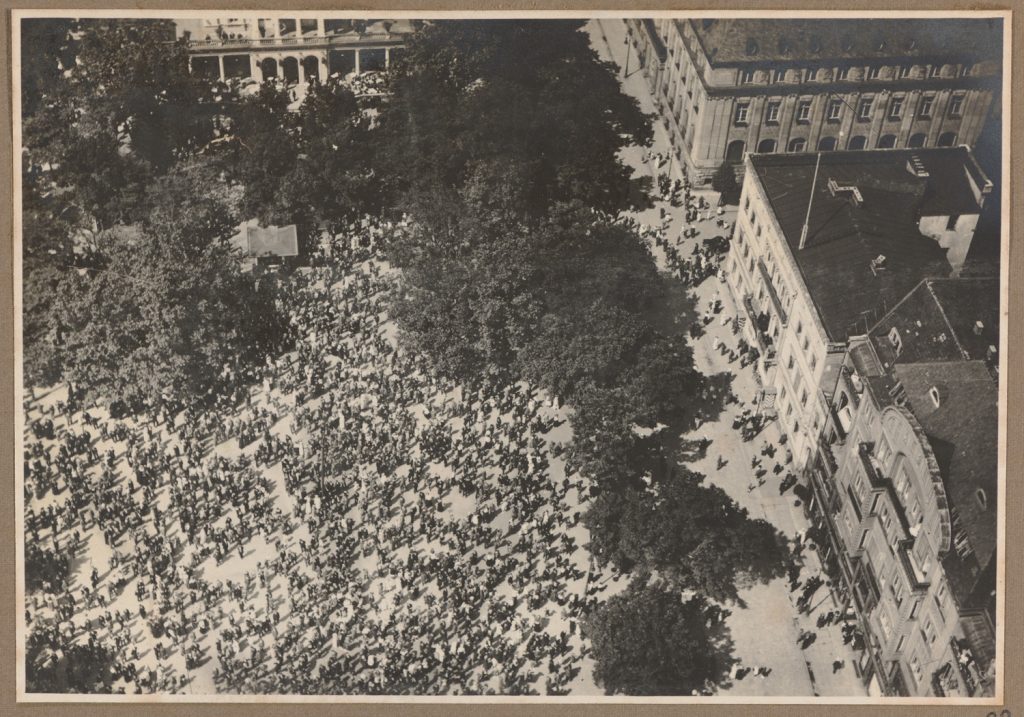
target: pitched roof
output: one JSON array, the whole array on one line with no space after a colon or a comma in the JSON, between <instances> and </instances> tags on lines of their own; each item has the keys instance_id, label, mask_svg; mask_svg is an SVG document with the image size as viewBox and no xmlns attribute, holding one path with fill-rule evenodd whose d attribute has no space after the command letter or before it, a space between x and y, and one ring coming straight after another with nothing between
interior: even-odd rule
<instances>
[{"instance_id":1,"label":"pitched roof","mask_svg":"<svg viewBox=\"0 0 1024 717\"><path fill-rule=\"evenodd\" d=\"M870 336L879 357L885 365L966 359L986 361L989 346L999 346L1000 310L999 281L995 278L948 278L924 280L870 330ZM898 355L889 335L894 328L898 333L900 349Z\"/></svg>"},{"instance_id":2,"label":"pitched roof","mask_svg":"<svg viewBox=\"0 0 1024 717\"><path fill-rule=\"evenodd\" d=\"M936 241L921 234L918 221L922 215L979 213L976 177L983 179L967 147L939 149L749 155L749 160L795 258L831 340L843 341L851 334L863 333L925 277L949 275L951 268L945 252ZM819 153L821 160L804 249L799 247ZM831 191L830 182L840 187L856 187L861 201L853 201L853 191ZM872 270L872 260L885 256L884 269ZM908 166L914 160L925 171L914 174Z\"/></svg>"},{"instance_id":3,"label":"pitched roof","mask_svg":"<svg viewBox=\"0 0 1024 717\"><path fill-rule=\"evenodd\" d=\"M1002 58L1002 19L972 19L960 18L940 19L901 18L897 19L845 19L841 21L821 19L707 19L689 20L712 65L731 63L845 60L932 58L972 61Z\"/></svg>"},{"instance_id":4,"label":"pitched roof","mask_svg":"<svg viewBox=\"0 0 1024 717\"><path fill-rule=\"evenodd\" d=\"M953 521L954 544L959 530L965 534L970 546L970 553L962 557L954 547L943 559L943 566L952 591L962 605L975 589L980 575L995 554L997 539L996 523L998 492L998 395L996 385L983 361L956 361L897 364L894 373L905 389L910 408L926 433L939 466L951 512L957 513ZM933 388L938 392L939 406L935 404L930 394Z\"/></svg>"},{"instance_id":5,"label":"pitched roof","mask_svg":"<svg viewBox=\"0 0 1024 717\"><path fill-rule=\"evenodd\" d=\"M239 232L230 239L231 244L236 247L247 257L254 258L269 256L289 257L298 255L297 225L261 227L255 218L242 224L239 228Z\"/></svg>"}]
</instances>

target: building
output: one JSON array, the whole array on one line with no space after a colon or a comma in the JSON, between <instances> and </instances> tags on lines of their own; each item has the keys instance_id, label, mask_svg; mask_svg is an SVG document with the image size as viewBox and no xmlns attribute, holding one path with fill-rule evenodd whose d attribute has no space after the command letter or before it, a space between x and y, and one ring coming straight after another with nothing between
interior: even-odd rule
<instances>
[{"instance_id":1,"label":"building","mask_svg":"<svg viewBox=\"0 0 1024 717\"><path fill-rule=\"evenodd\" d=\"M798 468L807 465L825 422L828 406L851 336L862 335L924 278L954 275L967 253L982 205L993 185L978 166L968 148L748 155L738 215L725 267L725 279L740 315L741 330L747 341L758 349L757 374L762 385L760 412L777 416Z\"/></svg>"},{"instance_id":2,"label":"building","mask_svg":"<svg viewBox=\"0 0 1024 717\"><path fill-rule=\"evenodd\" d=\"M962 145L973 146L1000 91L1002 55L1002 21L997 19L921 19L873 20L667 19L627 19L627 32L678 157L696 182L706 182L725 160L739 168L746 152L760 153L934 147Z\"/></svg>"},{"instance_id":3,"label":"building","mask_svg":"<svg viewBox=\"0 0 1024 717\"><path fill-rule=\"evenodd\" d=\"M278 78L302 88L312 79L321 80L335 73L342 75L386 69L401 52L406 36L416 29L415 20L341 20L246 17L176 21L177 35L187 43L192 71L212 79L249 78L257 81Z\"/></svg>"},{"instance_id":4,"label":"building","mask_svg":"<svg viewBox=\"0 0 1024 717\"><path fill-rule=\"evenodd\" d=\"M231 246L238 250L246 268L252 268L261 264L276 264L300 255L297 226L293 224L285 226L260 226L258 220L252 219L239 225L238 232L229 239Z\"/></svg>"},{"instance_id":5,"label":"building","mask_svg":"<svg viewBox=\"0 0 1024 717\"><path fill-rule=\"evenodd\" d=\"M823 558L861 625L858 645L863 651L857 670L873 693L920 696L992 696L994 686L997 511L999 287L996 278L925 279L866 334L852 338L838 375L824 431L809 475L813 496L808 509L822 535Z\"/></svg>"}]
</instances>

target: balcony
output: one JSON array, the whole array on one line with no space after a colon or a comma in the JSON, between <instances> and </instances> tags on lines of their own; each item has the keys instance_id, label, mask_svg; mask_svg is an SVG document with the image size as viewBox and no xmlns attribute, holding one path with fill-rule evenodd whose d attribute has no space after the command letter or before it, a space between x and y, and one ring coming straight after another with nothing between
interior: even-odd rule
<instances>
[{"instance_id":1,"label":"balcony","mask_svg":"<svg viewBox=\"0 0 1024 717\"><path fill-rule=\"evenodd\" d=\"M664 63L668 55L667 49L657 31L655 20L650 18L646 18L642 20L642 24L647 35L650 43L654 50L659 63Z\"/></svg>"},{"instance_id":2,"label":"balcony","mask_svg":"<svg viewBox=\"0 0 1024 717\"><path fill-rule=\"evenodd\" d=\"M767 289L768 293L782 325L785 326L788 321L787 314L782 305L780 299L771 279L765 264L762 259L758 259L758 266L761 276Z\"/></svg>"},{"instance_id":3,"label":"balcony","mask_svg":"<svg viewBox=\"0 0 1024 717\"><path fill-rule=\"evenodd\" d=\"M358 35L351 33L333 35L329 34L318 34L302 35L294 34L277 37L250 38L246 37L232 38L215 38L199 40L188 40L187 45L189 50L195 52L207 50L217 50L236 51L274 49L296 47L336 47L393 46L403 44L406 38L405 34L389 33L362 34Z\"/></svg>"},{"instance_id":4,"label":"balcony","mask_svg":"<svg viewBox=\"0 0 1024 717\"><path fill-rule=\"evenodd\" d=\"M928 588L930 583L926 575L921 571L916 559L912 552L913 540L904 540L899 543L897 552L897 556L907 579L908 585L913 593L924 593Z\"/></svg>"},{"instance_id":5,"label":"balcony","mask_svg":"<svg viewBox=\"0 0 1024 717\"><path fill-rule=\"evenodd\" d=\"M882 489L889 487L889 481L881 474L881 468L873 454L874 444L861 442L859 446L858 454L865 472L873 489Z\"/></svg>"},{"instance_id":6,"label":"balcony","mask_svg":"<svg viewBox=\"0 0 1024 717\"><path fill-rule=\"evenodd\" d=\"M823 435L819 435L819 449L826 462L830 474L834 474L838 469L838 464L831 444L826 441Z\"/></svg>"},{"instance_id":7,"label":"balcony","mask_svg":"<svg viewBox=\"0 0 1024 717\"><path fill-rule=\"evenodd\" d=\"M759 348L765 359L766 363L774 361L775 351L772 338L760 327L764 319L767 319L767 314L757 312L754 306L752 295L747 294L743 299L743 303L748 315L749 320Z\"/></svg>"}]
</instances>

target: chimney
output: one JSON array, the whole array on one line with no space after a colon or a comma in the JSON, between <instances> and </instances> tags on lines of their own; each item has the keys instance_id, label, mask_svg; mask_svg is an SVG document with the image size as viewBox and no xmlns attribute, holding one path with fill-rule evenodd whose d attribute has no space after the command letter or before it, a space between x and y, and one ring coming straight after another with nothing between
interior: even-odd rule
<instances>
[{"instance_id":1,"label":"chimney","mask_svg":"<svg viewBox=\"0 0 1024 717\"><path fill-rule=\"evenodd\" d=\"M984 329L984 325L982 321L979 320L975 322L973 329L975 335L980 337Z\"/></svg>"}]
</instances>

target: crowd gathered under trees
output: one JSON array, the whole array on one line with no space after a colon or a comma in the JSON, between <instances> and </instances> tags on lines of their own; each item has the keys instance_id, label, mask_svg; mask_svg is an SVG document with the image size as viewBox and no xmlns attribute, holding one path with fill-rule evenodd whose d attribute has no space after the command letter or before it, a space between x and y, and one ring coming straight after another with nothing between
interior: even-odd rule
<instances>
[{"instance_id":1,"label":"crowd gathered under trees","mask_svg":"<svg viewBox=\"0 0 1024 717\"><path fill-rule=\"evenodd\" d=\"M479 656L479 614L448 623L432 608L406 625L410 641L445 635L464 651L413 660L390 643L386 653L405 666L401 678L367 664L366 646L386 638L366 630L355 642L339 635L362 611L358 582L335 563L357 555L372 536L347 522L349 498L336 493L349 454L374 450L374 459L421 499L401 531L419 529L432 540L489 540L487 526L459 527L427 512L455 488L512 510L519 523L537 526L552 507L530 497L550 460L563 457L582 505L595 565L629 581L625 591L604 601L554 588L549 595L579 621L596 663L595 679L608 693L687 694L722 680L730 665L720 606L736 599L743 584L785 575L790 559L783 537L677 461L665 438L693 425L713 393L694 365L686 334L658 327L650 318L669 289L636 225L622 216L636 205L636 188L619 150L652 142L651 119L621 90L613 66L598 59L579 21L464 21L431 23L411 38L381 97L357 99L342 77L313 84L296 112L285 89L269 83L248 97L189 74L187 53L166 20L25 20L23 201L24 363L26 386L70 385L66 416L100 405L114 423L145 415L145 425L178 433L172 406L190 422L168 461L134 428L103 427L136 449L153 482L126 494L112 465L57 412L32 425L40 441L59 423L62 457L25 456L35 488L70 491L65 517L33 516L34 530L73 527L91 508L114 546L133 533L137 509L158 527L145 498L169 484L184 535L210 554L241 550L252 531L286 531L286 521L265 505L263 484L249 464L209 464L209 440L235 435L259 444L256 462L280 464L311 528L311 544L278 552L272 568L300 593L319 574L296 605L346 604L344 618L305 616L276 659L300 654L315 627L315 650L344 645L346 658L275 691L316 690L315 682L358 691L474 689L456 669ZM481 397L446 408L484 441L531 453L539 395L568 410L573 437L549 455L540 452L521 483L506 485L484 469L446 482L416 463L423 449L451 457L451 436L426 434L379 407L396 392L406 405L426 374L434 387L463 385ZM123 574L163 602L176 634L197 630L222 600L245 606L250 586L202 586L172 561L180 549L158 536L140 537ZM255 216L265 224L296 224L312 266L285 269L273 280L242 272L228 240L240 222ZM396 385L368 384L380 397L357 444L336 446L338 412L360 424L345 365L363 350L391 363L401 378ZM45 594L65 619L73 619L75 600L65 569L80 543L56 540L26 552L27 588ZM279 416L256 415L244 398L265 380L298 395L287 411L310 432L313 457L265 430ZM518 575L524 587L542 588L549 578L509 564L509 547L500 564L472 573L481 583L459 582L444 563L394 565L403 582L442 573L460 600L487 590L491 574ZM34 625L29 632L30 656L59 644L101 666L104 647L89 632ZM567 635L530 639L530 651L551 653L555 692L568 682ZM217 534L199 529L215 518L210 495L225 498L248 523ZM234 659L229 639L218 645L225 689L242 689L251 666ZM323 256L320 238L364 234L368 215L379 229L370 250L345 244ZM395 489L359 476L365 510L396 501ZM520 415L498 436L484 407L500 404ZM398 325L398 348L388 348L377 333L377 309ZM519 665L515 647L488 636L489 657ZM91 672L68 678L74 689L92 689L105 680ZM386 279L366 273L356 258L394 267ZM125 637L120 615L106 621L116 650ZM533 689L511 671L503 685L509 692ZM364 343L351 356L337 326ZM557 504L570 485L538 489ZM375 677L341 679L357 663ZM38 689L52 688L45 673L28 670ZM191 590L199 596L182 607L170 595ZM549 546L527 542L527 555L547 554ZM576 568L559 564L557 575L572 576ZM499 610L486 620L511 623Z\"/></svg>"}]
</instances>

